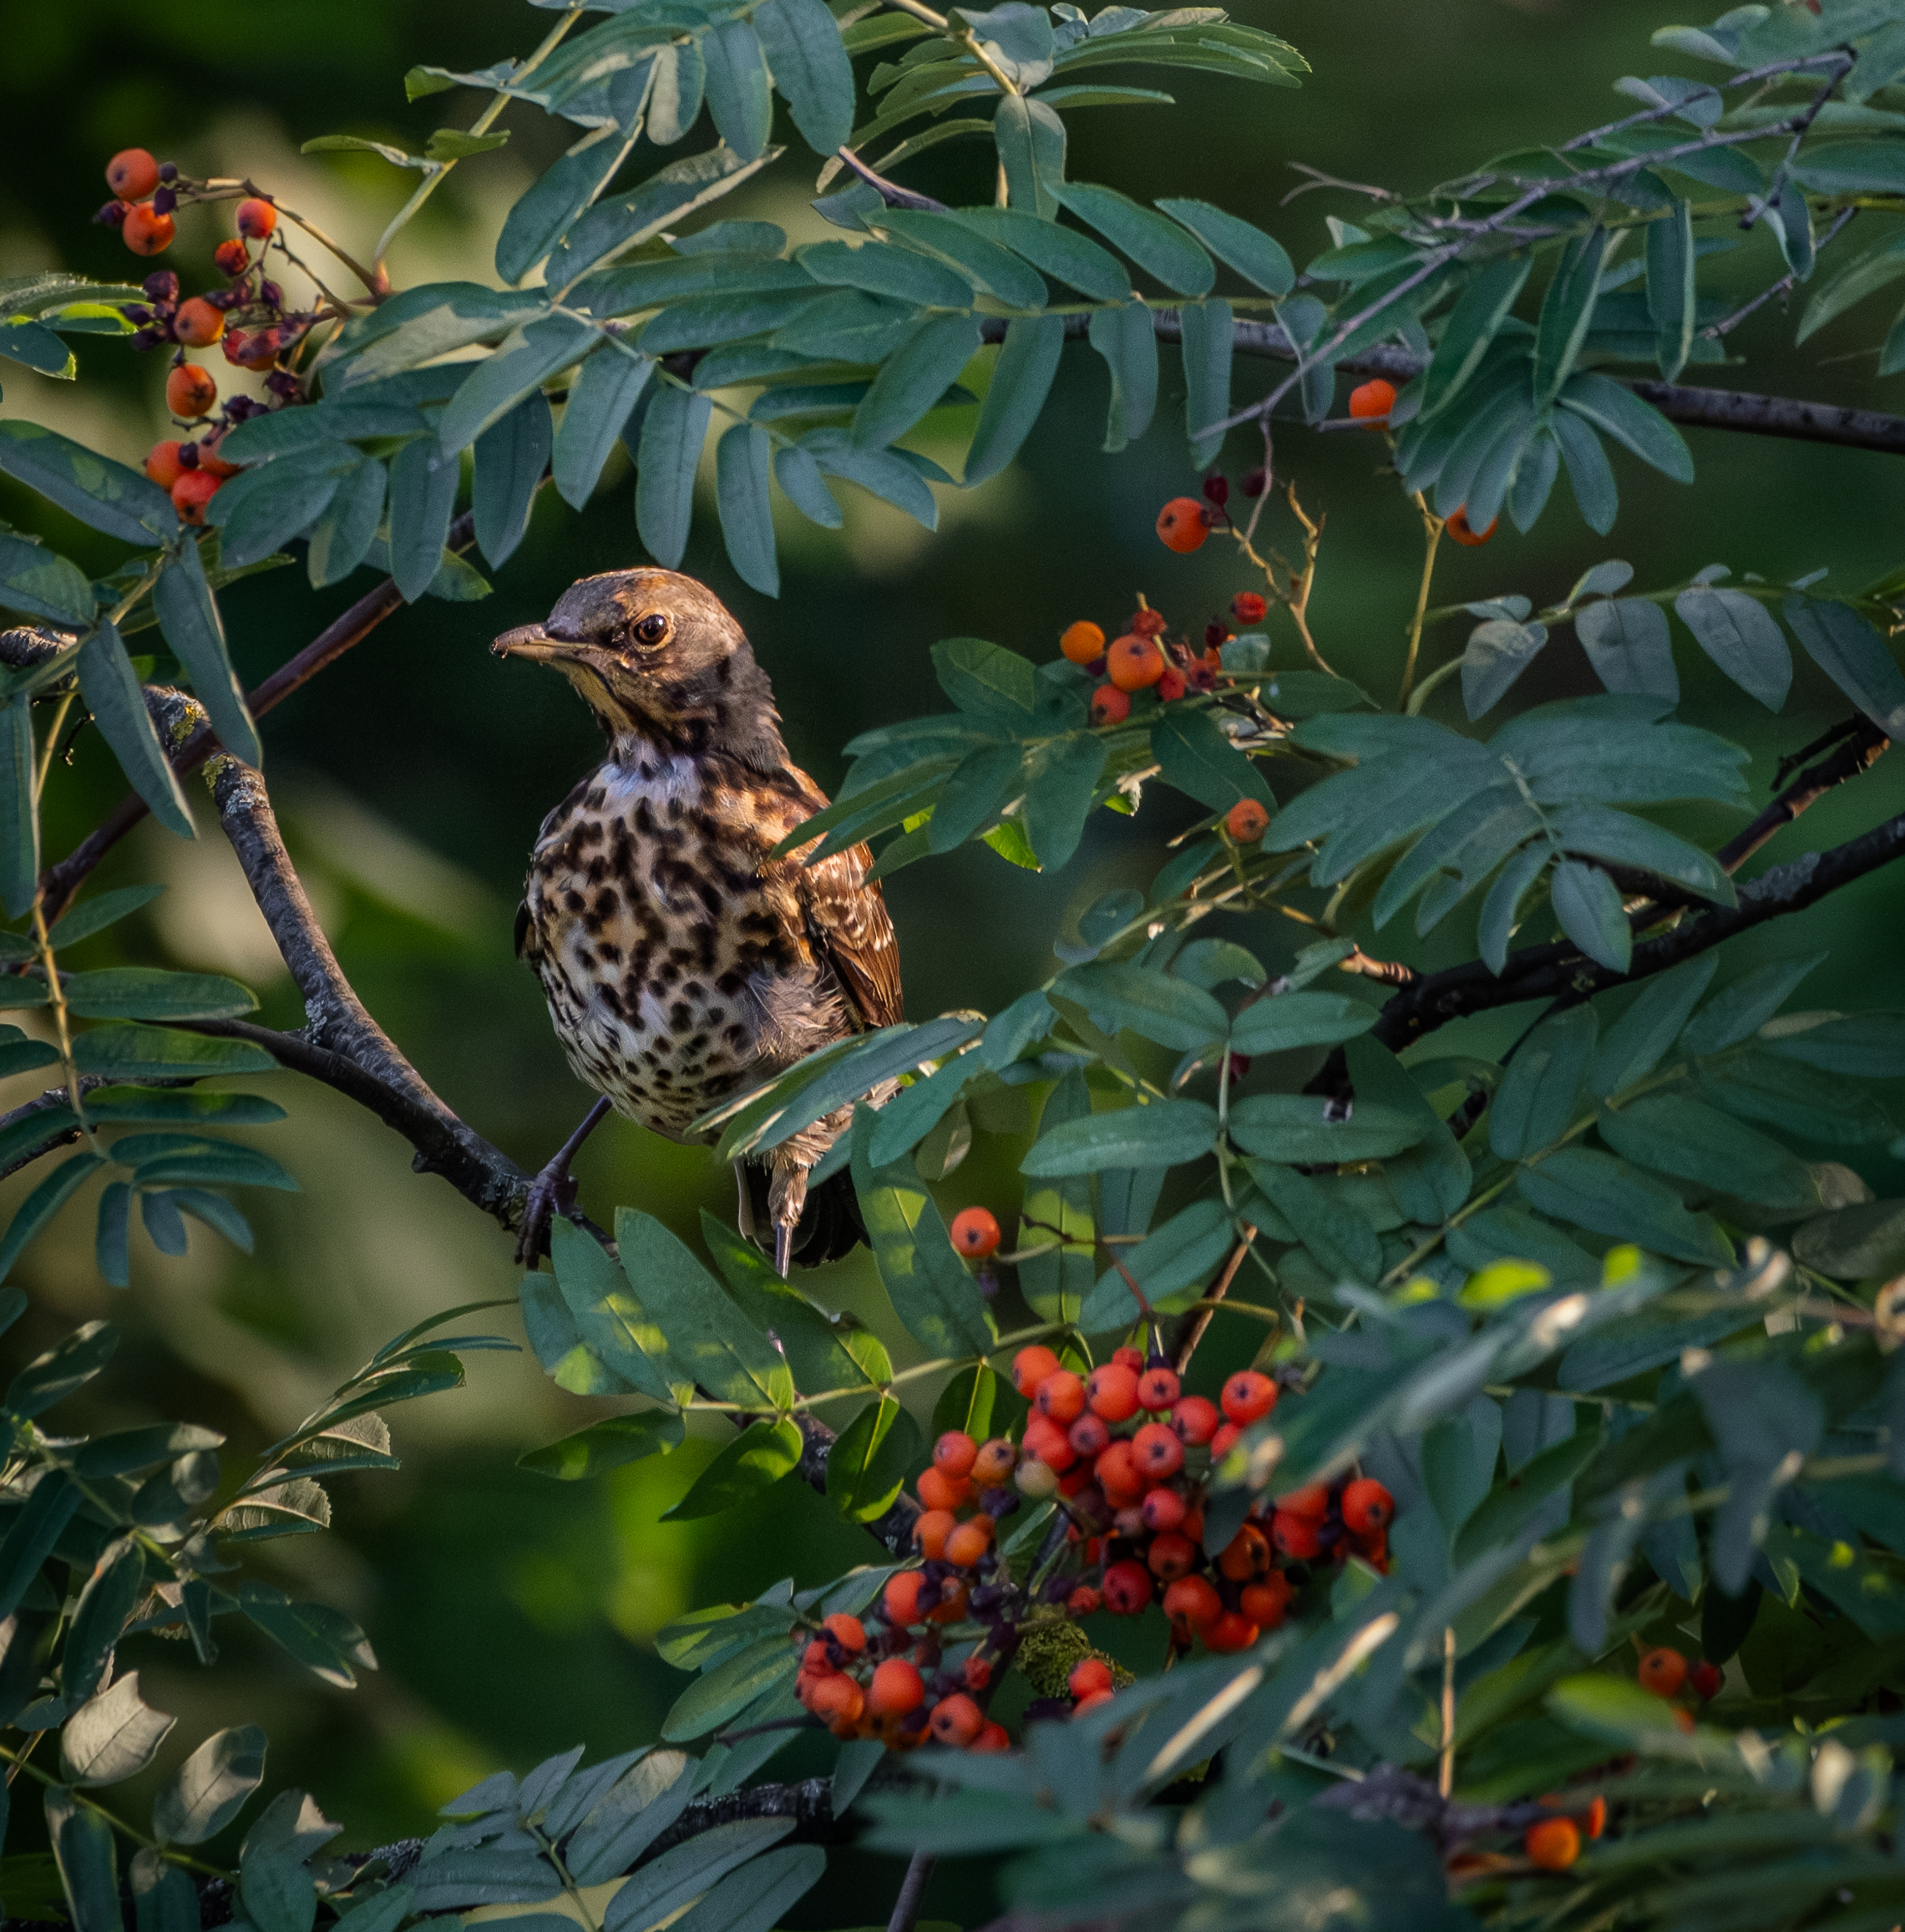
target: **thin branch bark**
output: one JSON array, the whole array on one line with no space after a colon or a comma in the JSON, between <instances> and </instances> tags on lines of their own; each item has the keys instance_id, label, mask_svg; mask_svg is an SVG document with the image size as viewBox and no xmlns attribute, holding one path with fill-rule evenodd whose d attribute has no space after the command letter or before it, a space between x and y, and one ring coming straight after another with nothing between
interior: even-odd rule
<instances>
[{"instance_id":1,"label":"thin branch bark","mask_svg":"<svg viewBox=\"0 0 1905 1932\"><path fill-rule=\"evenodd\" d=\"M1905 455L1905 417L1757 393L1619 377L1625 387L1678 423ZM1340 361L1335 367L1357 375L1381 376L1401 385L1421 373L1426 363L1397 346L1379 345ZM1233 346L1238 354L1294 363L1298 353L1282 327L1273 322L1237 322ZM1177 311L1153 310L1153 327L1161 342L1181 342L1182 325ZM980 319L980 335L988 342L1002 341L1007 324L1002 317ZM1067 338L1083 338L1087 330L1088 317L1065 317Z\"/></svg>"},{"instance_id":2,"label":"thin branch bark","mask_svg":"<svg viewBox=\"0 0 1905 1932\"><path fill-rule=\"evenodd\" d=\"M1618 973L1586 961L1573 946L1558 943L1512 954L1499 977L1478 961L1426 977L1386 1002L1370 1036L1396 1052L1457 1018L1521 1001L1568 996L1572 1002L1609 986L1638 981L1682 962L1772 919L1798 911L1905 854L1905 814L1900 814L1843 845L1780 865L1740 888L1735 907L1709 907L1687 915L1671 932L1634 946L1628 973Z\"/></svg>"},{"instance_id":3,"label":"thin branch bark","mask_svg":"<svg viewBox=\"0 0 1905 1932\"><path fill-rule=\"evenodd\" d=\"M383 621L404 606L393 580L384 579L247 695L246 703L254 718L264 715L367 636ZM63 911L108 852L147 815L148 808L136 794L129 793L104 821L66 856L42 873L43 901L49 922ZM170 754L175 770L183 776L197 768L218 747L218 741L200 716L197 727ZM460 553L474 541L474 513L466 512L452 522L445 547Z\"/></svg>"}]
</instances>

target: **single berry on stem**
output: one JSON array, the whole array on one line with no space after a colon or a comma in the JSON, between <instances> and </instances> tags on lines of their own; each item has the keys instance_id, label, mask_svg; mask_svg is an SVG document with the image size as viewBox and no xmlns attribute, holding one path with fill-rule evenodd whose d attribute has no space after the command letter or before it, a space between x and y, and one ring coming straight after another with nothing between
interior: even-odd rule
<instances>
[{"instance_id":1,"label":"single berry on stem","mask_svg":"<svg viewBox=\"0 0 1905 1932\"><path fill-rule=\"evenodd\" d=\"M170 489L175 512L185 524L197 525L205 522L205 508L221 484L222 479L200 468L183 469Z\"/></svg>"},{"instance_id":2,"label":"single berry on stem","mask_svg":"<svg viewBox=\"0 0 1905 1932\"><path fill-rule=\"evenodd\" d=\"M225 327L225 317L221 309L201 297L192 297L180 305L174 324L175 336L181 343L192 347L206 347L220 338Z\"/></svg>"},{"instance_id":3,"label":"single berry on stem","mask_svg":"<svg viewBox=\"0 0 1905 1932\"><path fill-rule=\"evenodd\" d=\"M1060 642L1062 655L1070 662L1087 666L1105 653L1105 636L1102 627L1092 622L1081 620L1072 624L1061 633Z\"/></svg>"},{"instance_id":4,"label":"single berry on stem","mask_svg":"<svg viewBox=\"0 0 1905 1932\"><path fill-rule=\"evenodd\" d=\"M1246 591L1239 593L1231 599L1229 608L1233 617L1239 622L1251 624L1263 621L1267 611L1267 601L1259 593Z\"/></svg>"},{"instance_id":5,"label":"single berry on stem","mask_svg":"<svg viewBox=\"0 0 1905 1932\"><path fill-rule=\"evenodd\" d=\"M966 1208L955 1216L950 1231L952 1244L960 1254L970 1260L984 1260L996 1251L1001 1238L999 1223L991 1212L980 1205Z\"/></svg>"},{"instance_id":6,"label":"single berry on stem","mask_svg":"<svg viewBox=\"0 0 1905 1932\"><path fill-rule=\"evenodd\" d=\"M1107 674L1110 682L1121 692L1130 692L1157 685L1163 676L1168 665L1163 652L1154 638L1129 633L1114 641L1107 651Z\"/></svg>"},{"instance_id":7,"label":"single berry on stem","mask_svg":"<svg viewBox=\"0 0 1905 1932\"><path fill-rule=\"evenodd\" d=\"M222 274L236 278L245 274L251 265L249 252L241 239L231 238L220 242L214 251L214 264Z\"/></svg>"},{"instance_id":8,"label":"single berry on stem","mask_svg":"<svg viewBox=\"0 0 1905 1932\"><path fill-rule=\"evenodd\" d=\"M1539 1821L1528 1828L1524 1837L1524 1849L1531 1863L1543 1870L1563 1871L1573 1865L1580 1854L1580 1833L1571 1818L1555 1818Z\"/></svg>"},{"instance_id":9,"label":"single berry on stem","mask_svg":"<svg viewBox=\"0 0 1905 1932\"><path fill-rule=\"evenodd\" d=\"M151 154L142 148L129 148L115 154L108 163L104 174L114 195L124 201L133 202L144 200L161 183L160 168Z\"/></svg>"},{"instance_id":10,"label":"single berry on stem","mask_svg":"<svg viewBox=\"0 0 1905 1932\"><path fill-rule=\"evenodd\" d=\"M1205 523L1203 506L1196 499L1183 495L1168 501L1159 512L1156 524L1157 533L1166 547L1178 554L1189 554L1201 548L1209 534L1209 526Z\"/></svg>"},{"instance_id":11,"label":"single berry on stem","mask_svg":"<svg viewBox=\"0 0 1905 1932\"><path fill-rule=\"evenodd\" d=\"M1389 416L1396 400L1397 393L1394 386L1386 380L1376 378L1352 389L1349 399L1349 413L1353 418L1381 422Z\"/></svg>"},{"instance_id":12,"label":"single berry on stem","mask_svg":"<svg viewBox=\"0 0 1905 1932\"><path fill-rule=\"evenodd\" d=\"M1131 708L1131 698L1126 692L1107 683L1099 687L1093 693L1091 703L1092 723L1102 728L1121 724L1128 718Z\"/></svg>"},{"instance_id":13,"label":"single berry on stem","mask_svg":"<svg viewBox=\"0 0 1905 1932\"><path fill-rule=\"evenodd\" d=\"M1225 815L1224 824L1229 835L1239 844L1254 844L1261 839L1269 827L1269 814L1259 801L1247 799L1238 801Z\"/></svg>"},{"instance_id":14,"label":"single berry on stem","mask_svg":"<svg viewBox=\"0 0 1905 1932\"><path fill-rule=\"evenodd\" d=\"M1478 547L1490 540L1498 526L1498 516L1478 534L1472 526L1467 516L1466 506L1462 506L1448 519L1445 526L1446 533L1454 542L1466 547Z\"/></svg>"},{"instance_id":15,"label":"single berry on stem","mask_svg":"<svg viewBox=\"0 0 1905 1932\"><path fill-rule=\"evenodd\" d=\"M200 365L186 363L175 366L166 376L165 394L167 408L174 416L189 420L204 417L217 403L217 386L209 373Z\"/></svg>"},{"instance_id":16,"label":"single berry on stem","mask_svg":"<svg viewBox=\"0 0 1905 1932\"><path fill-rule=\"evenodd\" d=\"M1639 1661L1637 1677L1643 1688L1661 1698L1670 1698L1677 1693L1687 1677L1689 1666L1684 1655L1669 1646L1649 1651Z\"/></svg>"},{"instance_id":17,"label":"single berry on stem","mask_svg":"<svg viewBox=\"0 0 1905 1932\"><path fill-rule=\"evenodd\" d=\"M256 241L268 239L274 231L278 219L277 211L272 203L261 198L252 197L241 201L236 210L236 221L240 236Z\"/></svg>"},{"instance_id":18,"label":"single berry on stem","mask_svg":"<svg viewBox=\"0 0 1905 1932\"><path fill-rule=\"evenodd\" d=\"M119 230L125 245L134 253L146 257L163 252L174 238L175 226L172 215L156 213L149 202L139 201L129 205Z\"/></svg>"}]
</instances>

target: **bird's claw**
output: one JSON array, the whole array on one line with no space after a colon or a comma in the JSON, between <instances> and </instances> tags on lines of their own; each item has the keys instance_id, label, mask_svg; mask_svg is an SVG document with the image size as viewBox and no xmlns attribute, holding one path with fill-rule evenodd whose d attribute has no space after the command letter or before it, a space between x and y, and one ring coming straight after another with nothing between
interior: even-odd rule
<instances>
[{"instance_id":1,"label":"bird's claw","mask_svg":"<svg viewBox=\"0 0 1905 1932\"><path fill-rule=\"evenodd\" d=\"M550 1225L558 1214L574 1219L579 1185L564 1162L550 1164L534 1178L529 1185L519 1230L515 1260L518 1265L533 1269L540 1255L548 1251Z\"/></svg>"}]
</instances>

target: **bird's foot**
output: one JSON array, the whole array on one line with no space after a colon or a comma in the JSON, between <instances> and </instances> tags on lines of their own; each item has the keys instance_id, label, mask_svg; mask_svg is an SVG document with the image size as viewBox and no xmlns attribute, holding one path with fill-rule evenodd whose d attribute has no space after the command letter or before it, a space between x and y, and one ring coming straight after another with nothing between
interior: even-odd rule
<instances>
[{"instance_id":1,"label":"bird's foot","mask_svg":"<svg viewBox=\"0 0 1905 1932\"><path fill-rule=\"evenodd\" d=\"M558 1214L574 1219L579 1185L569 1171L566 1153L548 1164L530 1182L519 1230L515 1260L518 1265L533 1269L540 1255L548 1251L550 1225Z\"/></svg>"}]
</instances>

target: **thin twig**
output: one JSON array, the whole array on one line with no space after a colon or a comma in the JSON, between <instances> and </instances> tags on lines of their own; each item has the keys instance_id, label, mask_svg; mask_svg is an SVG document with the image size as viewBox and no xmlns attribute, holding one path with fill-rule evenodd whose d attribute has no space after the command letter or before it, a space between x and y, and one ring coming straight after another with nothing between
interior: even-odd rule
<instances>
[{"instance_id":1,"label":"thin twig","mask_svg":"<svg viewBox=\"0 0 1905 1932\"><path fill-rule=\"evenodd\" d=\"M1258 1228L1248 1222L1240 1225L1240 1237L1223 1271L1205 1297L1181 1321L1173 1355L1174 1370L1181 1377L1187 1371L1193 1356L1218 1307L1222 1304L1248 1251L1257 1237Z\"/></svg>"},{"instance_id":2,"label":"thin twig","mask_svg":"<svg viewBox=\"0 0 1905 1932\"><path fill-rule=\"evenodd\" d=\"M889 206L922 211L946 211L948 204L903 188L877 173L844 145L835 151L843 165L865 183L874 187Z\"/></svg>"},{"instance_id":3,"label":"thin twig","mask_svg":"<svg viewBox=\"0 0 1905 1932\"><path fill-rule=\"evenodd\" d=\"M1446 522L1430 508L1425 494L1417 491L1412 498L1422 519L1426 540L1425 554L1416 603L1408 634L1406 654L1396 704L1398 711L1406 710L1415 674L1438 547Z\"/></svg>"},{"instance_id":4,"label":"thin twig","mask_svg":"<svg viewBox=\"0 0 1905 1932\"><path fill-rule=\"evenodd\" d=\"M935 1855L919 1850L912 1855L888 1924L887 1932L911 1932L918 1916L926 1886L937 1861Z\"/></svg>"},{"instance_id":5,"label":"thin twig","mask_svg":"<svg viewBox=\"0 0 1905 1932\"><path fill-rule=\"evenodd\" d=\"M1446 1801L1452 1794L1454 1765L1456 1725L1455 1670L1457 1654L1456 1635L1452 1625L1445 1627L1443 1636L1443 1668L1441 1709L1441 1735L1437 1784L1438 1794Z\"/></svg>"}]
</instances>

